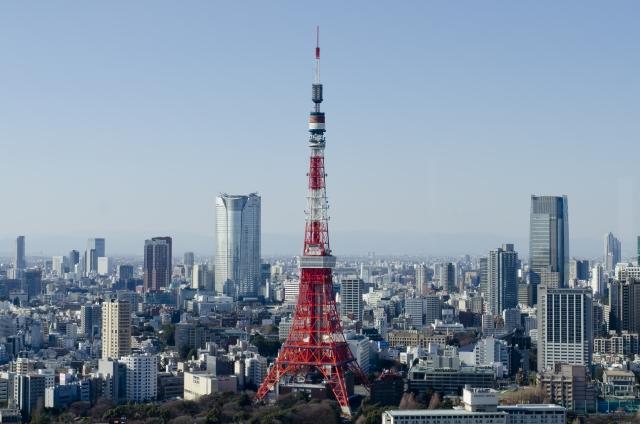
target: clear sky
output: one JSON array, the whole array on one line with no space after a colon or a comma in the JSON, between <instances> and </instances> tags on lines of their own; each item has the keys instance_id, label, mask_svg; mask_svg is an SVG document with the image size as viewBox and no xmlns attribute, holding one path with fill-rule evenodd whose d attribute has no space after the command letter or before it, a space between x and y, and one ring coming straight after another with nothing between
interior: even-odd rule
<instances>
[{"instance_id":1,"label":"clear sky","mask_svg":"<svg viewBox=\"0 0 640 424\"><path fill-rule=\"evenodd\" d=\"M599 254L605 231L621 235L627 255L640 228L639 162L640 104L640 3L636 1L343 2L83 1L38 2L2 1L0 7L0 179L2 186L0 222L0 254L12 251L11 240L18 234L26 234L29 253L59 254L85 247L79 241L92 236L106 236L108 253L141 253L144 237L173 234L177 250L213 251L214 195L258 191L263 197L264 253L297 252L301 248L307 160L306 124L310 101L316 23L320 25L327 120L327 165L335 254L366 252L446 253L483 252L499 242L517 241L516 249L526 252L530 194L568 194L572 255Z\"/></svg>"}]
</instances>

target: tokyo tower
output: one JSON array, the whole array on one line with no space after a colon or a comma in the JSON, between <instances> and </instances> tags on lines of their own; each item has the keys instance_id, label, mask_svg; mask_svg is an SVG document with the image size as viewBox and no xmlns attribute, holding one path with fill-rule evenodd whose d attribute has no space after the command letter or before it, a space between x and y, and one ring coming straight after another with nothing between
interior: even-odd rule
<instances>
[{"instance_id":1,"label":"tokyo tower","mask_svg":"<svg viewBox=\"0 0 640 424\"><path fill-rule=\"evenodd\" d=\"M320 110L320 105L323 100L323 87L320 81L320 50L318 37L315 53L316 66L315 81L312 87L312 99L314 107L309 120L309 133L310 161L308 177L308 192L303 255L299 258L300 272L299 295L289 336L283 345L275 362L256 394L256 400L263 399L283 377L305 376L311 373L319 373L331 389L344 415L350 415L349 397L344 375L351 373L367 385L367 380L352 354L344 336L338 311L335 303L332 282L332 268L335 267L336 259L331 253L328 228L328 203L326 195L324 154L325 146L325 115Z\"/></svg>"}]
</instances>

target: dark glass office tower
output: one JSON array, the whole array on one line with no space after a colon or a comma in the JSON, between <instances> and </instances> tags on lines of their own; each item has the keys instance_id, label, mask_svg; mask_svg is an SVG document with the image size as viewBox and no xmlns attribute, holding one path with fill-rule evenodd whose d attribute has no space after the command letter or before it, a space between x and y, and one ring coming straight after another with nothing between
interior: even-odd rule
<instances>
[{"instance_id":1,"label":"dark glass office tower","mask_svg":"<svg viewBox=\"0 0 640 424\"><path fill-rule=\"evenodd\" d=\"M530 281L532 285L533 303L537 303L537 288L540 284L551 288L559 288L566 287L569 277L569 247L568 214L568 202L566 196L541 196L531 195L530 231Z\"/></svg>"},{"instance_id":2,"label":"dark glass office tower","mask_svg":"<svg viewBox=\"0 0 640 424\"><path fill-rule=\"evenodd\" d=\"M171 237L156 237L145 241L144 256L144 292L154 292L170 285L172 273L172 241Z\"/></svg>"}]
</instances>

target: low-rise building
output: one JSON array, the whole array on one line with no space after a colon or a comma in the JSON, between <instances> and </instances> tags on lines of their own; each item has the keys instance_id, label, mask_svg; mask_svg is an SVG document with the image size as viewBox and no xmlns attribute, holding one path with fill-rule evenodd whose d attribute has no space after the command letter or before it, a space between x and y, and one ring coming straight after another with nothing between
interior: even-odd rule
<instances>
[{"instance_id":1,"label":"low-rise building","mask_svg":"<svg viewBox=\"0 0 640 424\"><path fill-rule=\"evenodd\" d=\"M202 396L212 394L216 392L237 392L237 378L235 375L227 376L216 376L207 372L184 372L184 400L196 400Z\"/></svg>"},{"instance_id":2,"label":"low-rise building","mask_svg":"<svg viewBox=\"0 0 640 424\"><path fill-rule=\"evenodd\" d=\"M632 371L613 369L608 369L603 372L602 381L602 392L605 397L611 396L616 397L635 397L637 385L635 375Z\"/></svg>"},{"instance_id":3,"label":"low-rise building","mask_svg":"<svg viewBox=\"0 0 640 424\"><path fill-rule=\"evenodd\" d=\"M498 392L491 389L465 387L463 393L463 409L445 410L397 410L385 411L382 415L382 424L526 424L566 424L566 408L551 404L526 404L506 406L498 406Z\"/></svg>"}]
</instances>

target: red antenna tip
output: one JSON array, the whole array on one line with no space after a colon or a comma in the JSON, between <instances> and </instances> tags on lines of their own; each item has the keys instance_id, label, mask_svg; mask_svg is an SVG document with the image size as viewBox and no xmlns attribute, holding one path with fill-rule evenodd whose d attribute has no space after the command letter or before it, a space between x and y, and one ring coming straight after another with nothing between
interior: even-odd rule
<instances>
[{"instance_id":1,"label":"red antenna tip","mask_svg":"<svg viewBox=\"0 0 640 424\"><path fill-rule=\"evenodd\" d=\"M317 26L317 38L316 55L316 59L320 59L320 55L319 38L319 26Z\"/></svg>"}]
</instances>

